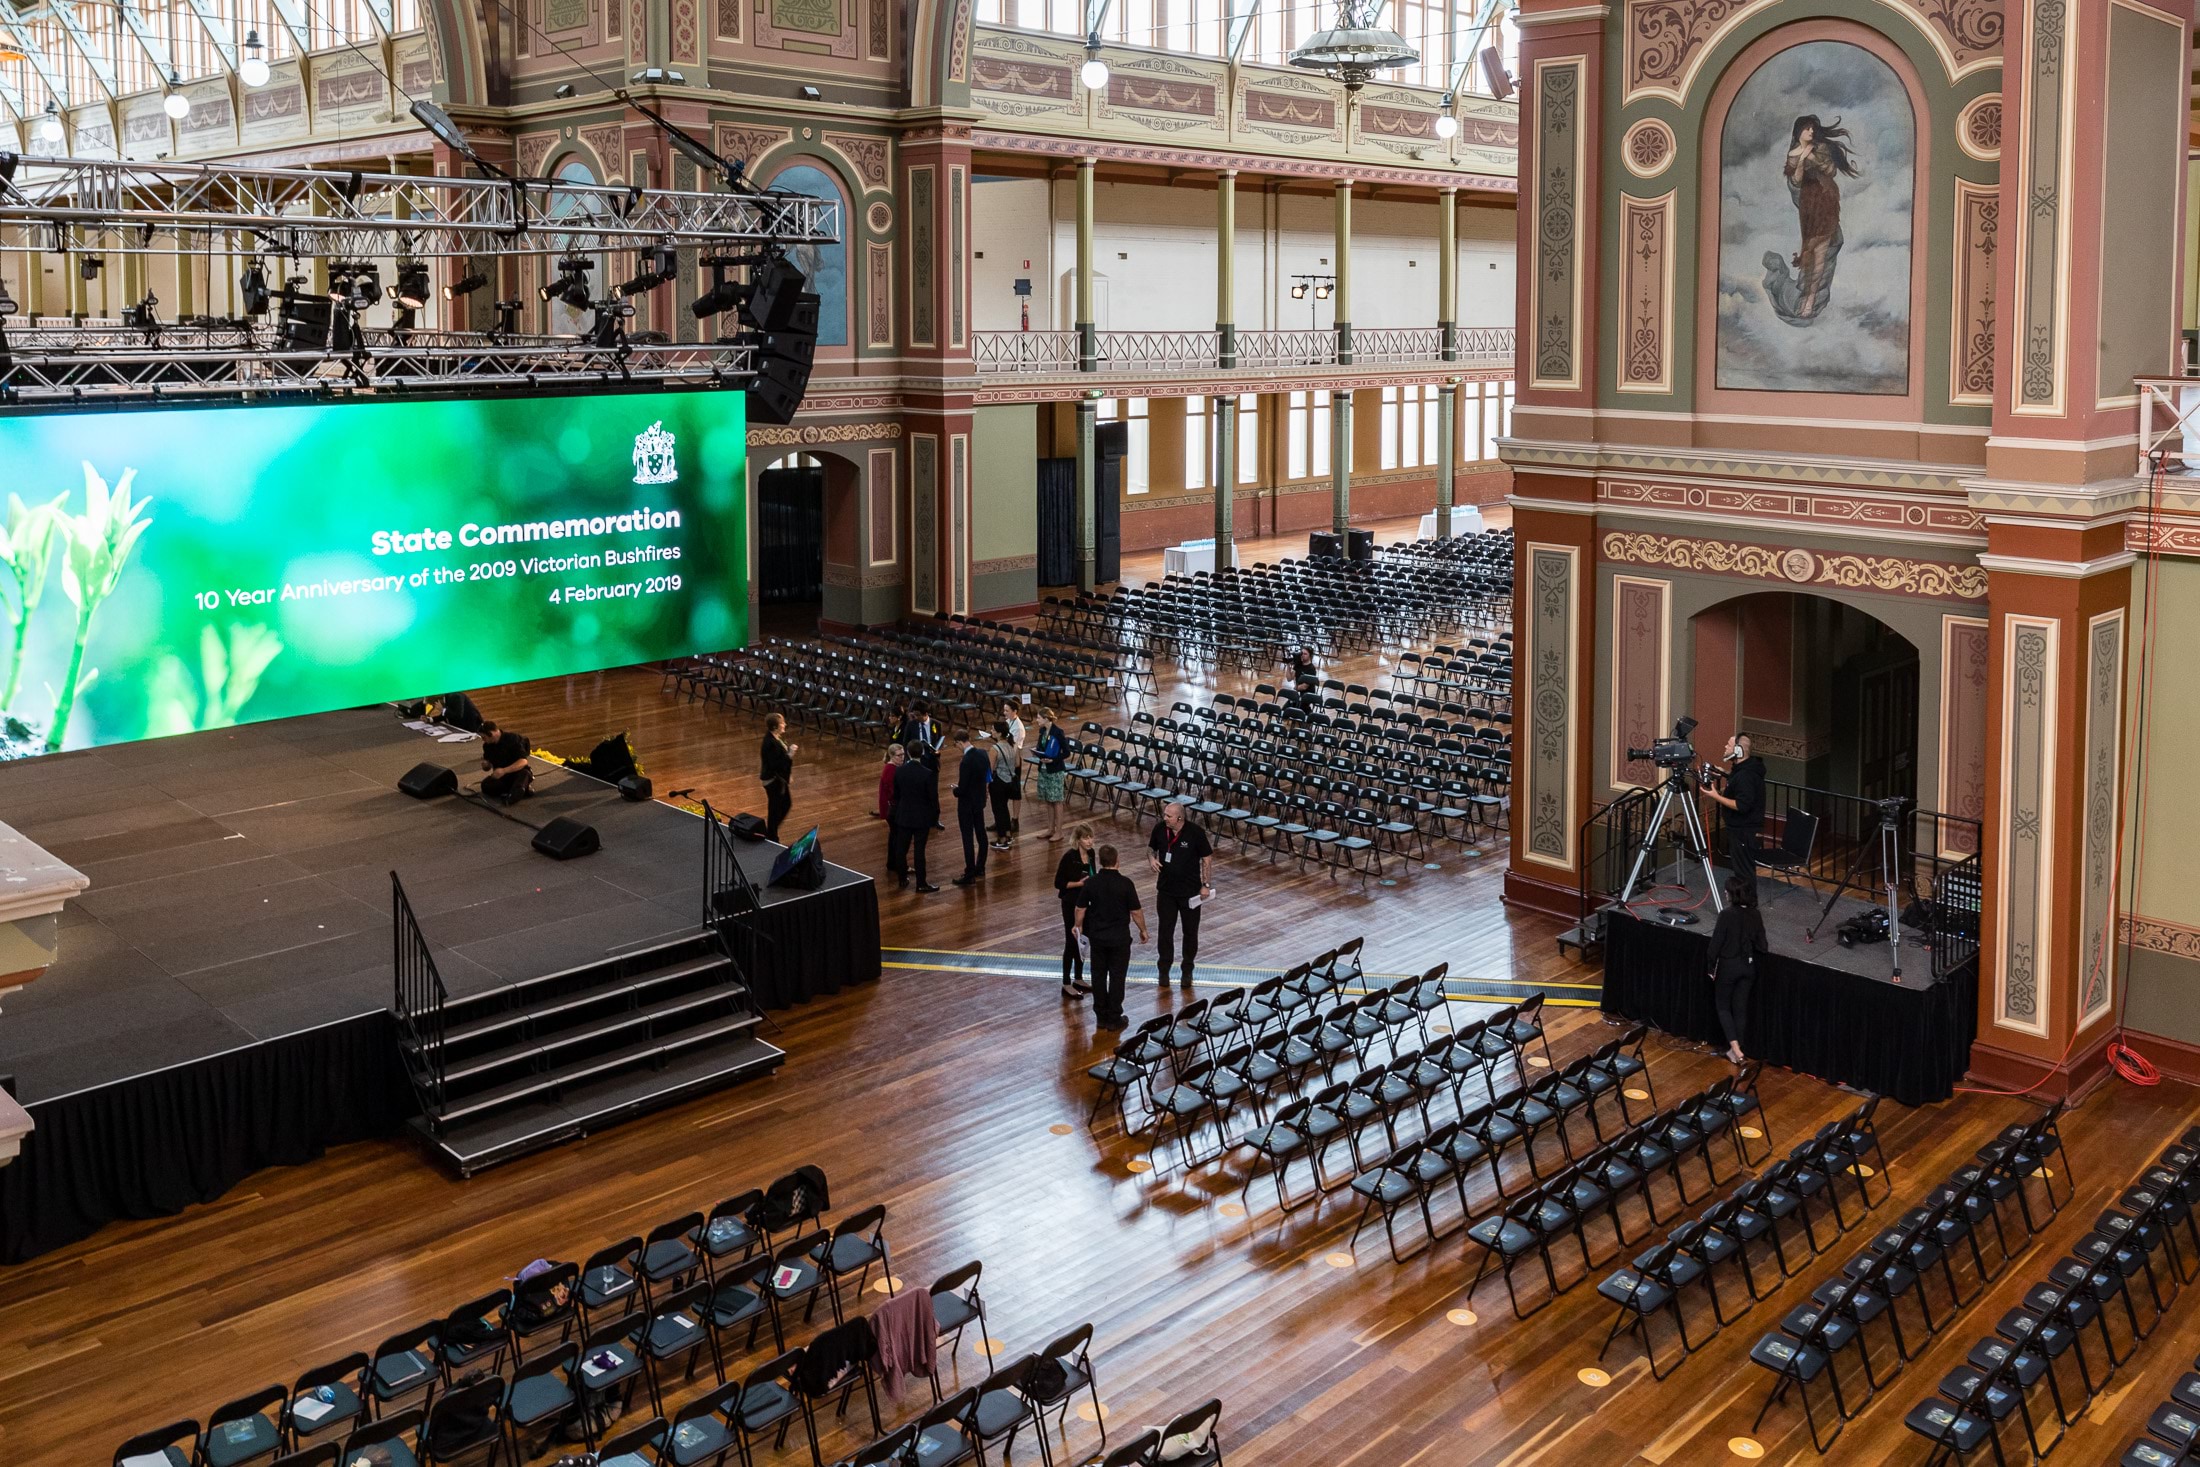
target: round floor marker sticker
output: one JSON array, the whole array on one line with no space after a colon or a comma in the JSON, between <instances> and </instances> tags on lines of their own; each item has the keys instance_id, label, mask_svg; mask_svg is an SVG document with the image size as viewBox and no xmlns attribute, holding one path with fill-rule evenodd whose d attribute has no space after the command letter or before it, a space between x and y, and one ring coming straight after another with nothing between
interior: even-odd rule
<instances>
[{"instance_id":1,"label":"round floor marker sticker","mask_svg":"<svg viewBox=\"0 0 2200 1467\"><path fill-rule=\"evenodd\" d=\"M1455 1325L1463 1327L1474 1325L1478 1323L1478 1315L1470 1309L1462 1308L1449 1310L1446 1317L1448 1321Z\"/></svg>"},{"instance_id":2,"label":"round floor marker sticker","mask_svg":"<svg viewBox=\"0 0 2200 1467\"><path fill-rule=\"evenodd\" d=\"M1764 1454L1764 1448L1757 1440L1747 1437L1736 1437L1729 1440L1728 1449L1735 1456L1747 1459L1761 1458Z\"/></svg>"},{"instance_id":3,"label":"round floor marker sticker","mask_svg":"<svg viewBox=\"0 0 2200 1467\"><path fill-rule=\"evenodd\" d=\"M1127 1169L1134 1174L1140 1174L1152 1171L1152 1163L1144 1158L1131 1159L1127 1164Z\"/></svg>"},{"instance_id":4,"label":"round floor marker sticker","mask_svg":"<svg viewBox=\"0 0 2200 1467\"><path fill-rule=\"evenodd\" d=\"M1049 1127L1050 1134L1061 1136L1070 1135L1075 1128L1066 1123L1055 1123Z\"/></svg>"},{"instance_id":5,"label":"round floor marker sticker","mask_svg":"<svg viewBox=\"0 0 2200 1467\"><path fill-rule=\"evenodd\" d=\"M1577 1372L1577 1378L1584 1384L1594 1388L1602 1388L1609 1385L1611 1377L1604 1371L1595 1367L1586 1367Z\"/></svg>"},{"instance_id":6,"label":"round floor marker sticker","mask_svg":"<svg viewBox=\"0 0 2200 1467\"><path fill-rule=\"evenodd\" d=\"M1877 1174L1869 1164L1856 1163L1846 1170L1859 1177L1867 1179Z\"/></svg>"},{"instance_id":7,"label":"round floor marker sticker","mask_svg":"<svg viewBox=\"0 0 2200 1467\"><path fill-rule=\"evenodd\" d=\"M1089 1400L1080 1404L1077 1409L1077 1414L1081 1420L1090 1423L1105 1419L1109 1413L1104 1406L1096 1408Z\"/></svg>"},{"instance_id":8,"label":"round floor marker sticker","mask_svg":"<svg viewBox=\"0 0 2200 1467\"><path fill-rule=\"evenodd\" d=\"M1333 1252L1325 1256L1325 1263L1332 1268L1349 1268L1353 1266L1356 1260L1350 1252Z\"/></svg>"},{"instance_id":9,"label":"round floor marker sticker","mask_svg":"<svg viewBox=\"0 0 2200 1467\"><path fill-rule=\"evenodd\" d=\"M903 1286L903 1281L898 1278L883 1276L878 1280L869 1285L871 1293L888 1294L898 1293Z\"/></svg>"},{"instance_id":10,"label":"round floor marker sticker","mask_svg":"<svg viewBox=\"0 0 2200 1467\"><path fill-rule=\"evenodd\" d=\"M1529 1067L1546 1068L1550 1066L1551 1062L1547 1057L1540 1055L1532 1055L1527 1057L1526 1062Z\"/></svg>"},{"instance_id":11,"label":"round floor marker sticker","mask_svg":"<svg viewBox=\"0 0 2200 1467\"><path fill-rule=\"evenodd\" d=\"M1233 1218L1244 1217L1246 1210L1243 1205L1234 1202L1222 1203L1219 1209L1222 1216Z\"/></svg>"},{"instance_id":12,"label":"round floor marker sticker","mask_svg":"<svg viewBox=\"0 0 2200 1467\"><path fill-rule=\"evenodd\" d=\"M2055 1175L2052 1169L2043 1166L2036 1168L2031 1175L2044 1181L2052 1179Z\"/></svg>"},{"instance_id":13,"label":"round floor marker sticker","mask_svg":"<svg viewBox=\"0 0 2200 1467\"><path fill-rule=\"evenodd\" d=\"M1647 1101L1651 1099L1649 1092L1643 1089L1630 1087L1623 1090L1623 1094L1627 1099L1639 1101Z\"/></svg>"},{"instance_id":14,"label":"round floor marker sticker","mask_svg":"<svg viewBox=\"0 0 2200 1467\"><path fill-rule=\"evenodd\" d=\"M993 1337L985 1337L984 1344L995 1355L1005 1352L1006 1344L1004 1340Z\"/></svg>"},{"instance_id":15,"label":"round floor marker sticker","mask_svg":"<svg viewBox=\"0 0 2200 1467\"><path fill-rule=\"evenodd\" d=\"M1763 1132L1757 1127L1744 1125L1738 1128L1740 1135L1745 1138L1755 1140L1763 1138Z\"/></svg>"}]
</instances>

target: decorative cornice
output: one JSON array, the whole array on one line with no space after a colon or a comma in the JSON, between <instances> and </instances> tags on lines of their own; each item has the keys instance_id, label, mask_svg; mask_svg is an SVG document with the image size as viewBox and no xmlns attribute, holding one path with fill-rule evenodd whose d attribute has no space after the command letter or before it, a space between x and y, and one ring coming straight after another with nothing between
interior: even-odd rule
<instances>
[{"instance_id":1,"label":"decorative cornice","mask_svg":"<svg viewBox=\"0 0 2200 1467\"><path fill-rule=\"evenodd\" d=\"M1334 160L1266 154L1244 154L1150 144L1113 142L1085 136L1059 137L980 128L972 137L973 148L1071 159L1141 163L1176 169L1215 170L1225 168L1283 177L1470 190L1510 195L1518 191L1513 177L1444 170L1403 168L1345 159Z\"/></svg>"},{"instance_id":2,"label":"decorative cornice","mask_svg":"<svg viewBox=\"0 0 2200 1467\"><path fill-rule=\"evenodd\" d=\"M2108 555L2080 562L1981 553L1977 562L1990 571L2065 579L2081 579L2126 568L2135 563L2137 557L2133 551L2126 549Z\"/></svg>"},{"instance_id":3,"label":"decorative cornice","mask_svg":"<svg viewBox=\"0 0 2200 1467\"><path fill-rule=\"evenodd\" d=\"M1862 530L1985 540L1985 518L1961 500L1922 500L1911 495L1829 491L1605 478L1598 480L1598 503L1618 512L1639 512L1652 509L1718 516L1741 516L1754 521L1772 519L1847 533Z\"/></svg>"},{"instance_id":4,"label":"decorative cornice","mask_svg":"<svg viewBox=\"0 0 2200 1467\"><path fill-rule=\"evenodd\" d=\"M868 423L809 423L781 426L752 427L748 431L747 440L749 447L786 447L822 444L835 444L897 439L904 433L900 422L872 422Z\"/></svg>"},{"instance_id":5,"label":"decorative cornice","mask_svg":"<svg viewBox=\"0 0 2200 1467\"><path fill-rule=\"evenodd\" d=\"M1802 588L1824 587L1936 599L1984 600L1988 589L1988 573L1979 566L1896 557L1842 553L1824 554L1799 547L1781 547L1614 530L1600 537L1600 554L1605 561L1660 566L1676 570L1738 577Z\"/></svg>"},{"instance_id":6,"label":"decorative cornice","mask_svg":"<svg viewBox=\"0 0 2200 1467\"><path fill-rule=\"evenodd\" d=\"M1037 562L1036 554L975 561L972 566L972 575L1002 574L1036 570Z\"/></svg>"},{"instance_id":7,"label":"decorative cornice","mask_svg":"<svg viewBox=\"0 0 2200 1467\"><path fill-rule=\"evenodd\" d=\"M2149 917L2142 914L2122 914L2118 920L2118 941L2135 949L2160 953L2191 961L2200 961L2200 928Z\"/></svg>"},{"instance_id":8,"label":"decorative cornice","mask_svg":"<svg viewBox=\"0 0 2200 1467\"><path fill-rule=\"evenodd\" d=\"M1606 444L1580 444L1513 437L1504 441L1506 462L1532 468L1668 476L1832 485L1900 492L1956 494L1964 487L1960 468L1866 460L1846 460L1800 456L1715 455ZM1523 406L1515 410L1520 415L1548 410Z\"/></svg>"}]
</instances>

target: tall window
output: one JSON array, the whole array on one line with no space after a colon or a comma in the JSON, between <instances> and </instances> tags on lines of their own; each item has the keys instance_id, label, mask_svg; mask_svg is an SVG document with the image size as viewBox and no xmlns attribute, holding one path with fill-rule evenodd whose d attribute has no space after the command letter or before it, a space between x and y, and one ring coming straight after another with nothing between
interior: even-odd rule
<instances>
[{"instance_id":1,"label":"tall window","mask_svg":"<svg viewBox=\"0 0 2200 1467\"><path fill-rule=\"evenodd\" d=\"M1129 495L1145 495L1149 489L1148 399L1140 397L1128 399L1102 399L1096 405L1096 419L1101 422L1124 421L1127 426L1127 445L1122 471L1124 492Z\"/></svg>"},{"instance_id":2,"label":"tall window","mask_svg":"<svg viewBox=\"0 0 2200 1467\"><path fill-rule=\"evenodd\" d=\"M1444 389L1437 383L1385 387L1382 391L1380 434L1382 468L1416 467L1435 463L1439 395Z\"/></svg>"},{"instance_id":3,"label":"tall window","mask_svg":"<svg viewBox=\"0 0 2200 1467\"><path fill-rule=\"evenodd\" d=\"M1210 486L1217 446L1214 436L1212 403L1208 398L1187 398L1184 451L1184 486L1188 489ZM1248 394L1238 396L1236 463L1236 480L1240 486L1258 483L1258 414L1259 394Z\"/></svg>"},{"instance_id":4,"label":"tall window","mask_svg":"<svg viewBox=\"0 0 2200 1467\"><path fill-rule=\"evenodd\" d=\"M1242 394L1239 399L1238 423L1237 476L1239 486L1257 484L1259 475L1259 396L1255 394Z\"/></svg>"},{"instance_id":5,"label":"tall window","mask_svg":"<svg viewBox=\"0 0 2200 1467\"><path fill-rule=\"evenodd\" d=\"M1184 459L1183 486L1187 489L1207 488L1212 448L1209 425L1209 403L1205 397L1186 398L1184 434Z\"/></svg>"},{"instance_id":6,"label":"tall window","mask_svg":"<svg viewBox=\"0 0 2200 1467\"><path fill-rule=\"evenodd\" d=\"M1515 385L1508 381L1467 382L1460 387L1457 454L1459 462L1468 463L1492 460L1498 457L1497 439L1508 433Z\"/></svg>"}]
</instances>

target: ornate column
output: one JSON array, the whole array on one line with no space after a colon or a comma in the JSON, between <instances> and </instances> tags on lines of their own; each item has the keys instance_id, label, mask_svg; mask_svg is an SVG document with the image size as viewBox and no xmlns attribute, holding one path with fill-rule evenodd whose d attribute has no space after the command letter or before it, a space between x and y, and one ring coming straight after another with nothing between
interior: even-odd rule
<instances>
[{"instance_id":1,"label":"ornate column","mask_svg":"<svg viewBox=\"0 0 2200 1467\"><path fill-rule=\"evenodd\" d=\"M1096 159L1079 159L1077 170L1075 254L1074 326L1078 336L1079 370L1094 371L1097 366L1096 326L1094 320L1093 253Z\"/></svg>"},{"instance_id":2,"label":"ornate column","mask_svg":"<svg viewBox=\"0 0 2200 1467\"><path fill-rule=\"evenodd\" d=\"M905 247L908 261L907 356L911 364L903 397L903 423L907 440L909 553L908 608L913 614L968 613L972 603L971 444L975 378L970 356L970 192L972 171L969 122L958 114L916 124L902 135L897 153L901 171Z\"/></svg>"},{"instance_id":3,"label":"ornate column","mask_svg":"<svg viewBox=\"0 0 2200 1467\"><path fill-rule=\"evenodd\" d=\"M1985 474L1965 486L1988 525L1988 665L1984 844L1978 1024L1972 1071L1986 1083L2074 1093L2101 1077L2122 975L2117 937L2126 644L2132 580L2124 519L2146 496L2133 474L2134 377L2176 373L2182 280L2179 198L2183 182L2192 1L2093 7L2024 0L2010 6L2004 66L2000 173L1994 311L1998 365Z\"/></svg>"},{"instance_id":4,"label":"ornate column","mask_svg":"<svg viewBox=\"0 0 2200 1467\"><path fill-rule=\"evenodd\" d=\"M1333 291L1336 361L1340 367L1351 365L1354 360L1350 311L1351 182L1342 180L1335 184L1335 282ZM1333 500L1332 529L1341 539L1349 528L1351 441L1353 426L1353 400L1350 391L1331 393L1331 437Z\"/></svg>"},{"instance_id":5,"label":"ornate column","mask_svg":"<svg viewBox=\"0 0 2200 1467\"><path fill-rule=\"evenodd\" d=\"M1579 440L1585 435L1584 412L1595 408L1597 330L1591 287L1598 278L1599 190L1598 102L1607 8L1557 0L1521 0L1519 254L1514 432L1525 438ZM1581 867L1590 854L1579 849L1581 829L1590 812L1594 705L1597 554L1596 481L1516 466L1514 480L1516 688L1514 762L1506 900L1569 918L1577 916ZM1543 407L1569 410L1536 416Z\"/></svg>"},{"instance_id":6,"label":"ornate column","mask_svg":"<svg viewBox=\"0 0 2200 1467\"><path fill-rule=\"evenodd\" d=\"M1441 359L1448 364L1457 360L1456 325L1456 230L1457 214L1456 189L1446 188L1439 190L1439 286L1438 317ZM1455 485L1457 382L1446 378L1438 402L1438 460L1436 478L1436 534L1439 539L1451 538Z\"/></svg>"},{"instance_id":7,"label":"ornate column","mask_svg":"<svg viewBox=\"0 0 2200 1467\"><path fill-rule=\"evenodd\" d=\"M1234 498L1236 479L1237 396L1233 394L1212 400L1208 419L1214 438L1209 458L1214 477L1214 512L1215 564L1218 569L1229 565L1234 537ZM1217 177L1217 312L1218 366L1227 371L1237 366L1234 316L1235 170L1224 169Z\"/></svg>"}]
</instances>

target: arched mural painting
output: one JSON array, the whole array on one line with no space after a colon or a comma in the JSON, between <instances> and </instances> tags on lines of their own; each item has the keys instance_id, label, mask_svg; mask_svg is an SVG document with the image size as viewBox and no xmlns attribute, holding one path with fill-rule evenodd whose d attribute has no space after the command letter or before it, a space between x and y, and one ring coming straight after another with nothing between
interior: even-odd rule
<instances>
[{"instance_id":1,"label":"arched mural painting","mask_svg":"<svg viewBox=\"0 0 2200 1467\"><path fill-rule=\"evenodd\" d=\"M846 238L829 244L798 246L789 256L809 279L809 289L820 297L818 346L823 347L846 347L849 342L850 306L846 265ZM822 169L808 164L799 164L782 169L771 181L771 187L842 205L840 216L844 229L854 221L840 189Z\"/></svg>"},{"instance_id":2,"label":"arched mural painting","mask_svg":"<svg viewBox=\"0 0 2200 1467\"><path fill-rule=\"evenodd\" d=\"M1719 139L1719 297L1716 318L1716 382L1723 389L1903 396L1910 390L1912 247L1917 155L1916 121L1908 91L1889 63L1858 45L1815 39L1778 51L1743 82L1726 114Z\"/></svg>"}]
</instances>

